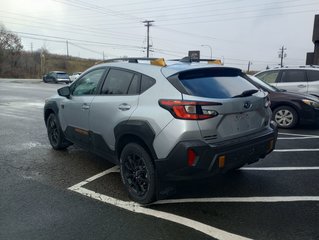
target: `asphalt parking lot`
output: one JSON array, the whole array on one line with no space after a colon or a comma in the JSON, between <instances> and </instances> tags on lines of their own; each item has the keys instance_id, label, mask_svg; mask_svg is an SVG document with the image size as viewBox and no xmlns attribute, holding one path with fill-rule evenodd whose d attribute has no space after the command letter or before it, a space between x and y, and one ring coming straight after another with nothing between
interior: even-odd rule
<instances>
[{"instance_id":1,"label":"asphalt parking lot","mask_svg":"<svg viewBox=\"0 0 319 240\"><path fill-rule=\"evenodd\" d=\"M98 157L73 146L66 151L59 152L52 150L47 139L42 110L45 98L55 93L56 89L64 85L45 84L38 80L10 80L0 79L0 174L2 178L0 186L0 239L183 239L319 239L319 187L318 183L319 163L319 129L312 126L280 131L276 148L274 152L259 162L230 173L207 180L172 183L172 188L167 193L167 197L149 206L140 206L130 201L124 191L117 167Z\"/></svg>"}]
</instances>

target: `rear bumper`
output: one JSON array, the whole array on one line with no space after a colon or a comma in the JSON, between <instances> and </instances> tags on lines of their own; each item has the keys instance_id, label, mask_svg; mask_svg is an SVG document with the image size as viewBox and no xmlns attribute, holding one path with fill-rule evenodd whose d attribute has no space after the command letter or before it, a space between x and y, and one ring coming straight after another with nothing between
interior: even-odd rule
<instances>
[{"instance_id":1,"label":"rear bumper","mask_svg":"<svg viewBox=\"0 0 319 240\"><path fill-rule=\"evenodd\" d=\"M61 82L68 83L72 81L69 79L57 79L57 82Z\"/></svg>"},{"instance_id":2,"label":"rear bumper","mask_svg":"<svg viewBox=\"0 0 319 240\"><path fill-rule=\"evenodd\" d=\"M179 142L173 149L167 158L163 159L159 159L155 161L156 168L158 176L161 180L183 180L208 177L234 169L241 167L241 166L255 162L272 152L275 147L278 133L277 126L273 122L270 127L261 133L250 135L244 137L223 142L213 145L209 145L201 140L193 141L187 141ZM194 166L189 166L187 160L187 151L190 147L196 154L196 158ZM224 156L224 164L222 164L223 160L219 157Z\"/></svg>"}]
</instances>

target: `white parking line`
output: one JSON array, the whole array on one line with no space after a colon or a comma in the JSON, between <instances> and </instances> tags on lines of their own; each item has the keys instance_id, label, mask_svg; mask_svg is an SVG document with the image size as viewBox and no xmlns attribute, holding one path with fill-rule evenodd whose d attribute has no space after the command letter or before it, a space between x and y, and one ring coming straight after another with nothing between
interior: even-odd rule
<instances>
[{"instance_id":1,"label":"white parking line","mask_svg":"<svg viewBox=\"0 0 319 240\"><path fill-rule=\"evenodd\" d=\"M279 137L276 139L281 140L295 140L310 139L315 139L319 138L319 136L310 136L308 137Z\"/></svg>"},{"instance_id":2,"label":"white parking line","mask_svg":"<svg viewBox=\"0 0 319 240\"><path fill-rule=\"evenodd\" d=\"M70 190L75 191L85 185L101 177L110 173L117 172L119 172L119 166L115 166L113 167L108 169L89 178L83 181L68 188Z\"/></svg>"},{"instance_id":3,"label":"white parking line","mask_svg":"<svg viewBox=\"0 0 319 240\"><path fill-rule=\"evenodd\" d=\"M182 203L205 203L209 202L220 203L226 203L224 202L234 203L243 202L248 203L246 202L252 203L279 202L289 202L310 201L319 201L319 196L276 196L268 197L264 196L266 197L232 197L210 198L199 198L179 199L175 199L161 200L154 203L155 204L161 204Z\"/></svg>"},{"instance_id":4,"label":"white parking line","mask_svg":"<svg viewBox=\"0 0 319 240\"><path fill-rule=\"evenodd\" d=\"M119 172L119 166L115 166L107 170L97 174L83 181L68 188L68 189L81 194L112 205L135 213L139 213L180 224L196 230L214 238L223 240L240 239L249 239L244 237L224 231L222 230L197 221L173 214L144 207L134 202L128 201L124 201L105 195L93 191L85 188L83 186L101 177L110 173ZM273 196L269 197L265 196L266 197L231 197L209 198L199 198L177 199L161 200L152 204L166 204L189 203L207 203L209 202L222 203L229 202L227 203L250 202L258 203L271 202L289 202L312 201L319 201L319 196ZM261 167L259 168L253 167L243 168L239 170L248 171L296 171L315 170L319 170L319 167ZM278 134L295 136L297 137L284 138L277 138L282 140L299 139L310 139L319 138L319 136L313 135L307 135L283 133ZM274 152L302 152L319 151L317 147L316 149L275 149Z\"/></svg>"},{"instance_id":5,"label":"white parking line","mask_svg":"<svg viewBox=\"0 0 319 240\"><path fill-rule=\"evenodd\" d=\"M103 176L110 173L115 172L119 172L118 166L115 166L107 170L97 174L83 181L68 188L68 189L81 194L89 197L115 206L135 213L139 213L165 220L172 222L194 229L214 238L222 240L249 240L249 238L244 237L224 231L222 230L197 221L180 216L173 214L161 211L150 209L142 206L134 202L123 201L118 199L89 190L83 187L82 186Z\"/></svg>"},{"instance_id":6,"label":"white parking line","mask_svg":"<svg viewBox=\"0 0 319 240\"><path fill-rule=\"evenodd\" d=\"M307 137L311 137L318 138L319 136L317 135L312 135L300 134L286 133L279 133L279 135L283 135L294 136Z\"/></svg>"},{"instance_id":7,"label":"white parking line","mask_svg":"<svg viewBox=\"0 0 319 240\"><path fill-rule=\"evenodd\" d=\"M201 232L207 235L217 239L224 240L246 240L250 239L238 235L227 232L200 222L196 221L183 217L173 214L161 211L151 209L143 207L133 202L128 202L117 199L101 194L95 192L81 187L74 191L86 196L90 197L95 199L115 206L135 213L139 213L176 223L183 225Z\"/></svg>"},{"instance_id":8,"label":"white parking line","mask_svg":"<svg viewBox=\"0 0 319 240\"><path fill-rule=\"evenodd\" d=\"M317 148L313 149L275 149L274 152L304 152L319 151L319 149Z\"/></svg>"},{"instance_id":9,"label":"white parking line","mask_svg":"<svg viewBox=\"0 0 319 240\"><path fill-rule=\"evenodd\" d=\"M249 167L245 168L241 168L238 170L251 171L297 171L314 170L319 170L319 167Z\"/></svg>"}]
</instances>

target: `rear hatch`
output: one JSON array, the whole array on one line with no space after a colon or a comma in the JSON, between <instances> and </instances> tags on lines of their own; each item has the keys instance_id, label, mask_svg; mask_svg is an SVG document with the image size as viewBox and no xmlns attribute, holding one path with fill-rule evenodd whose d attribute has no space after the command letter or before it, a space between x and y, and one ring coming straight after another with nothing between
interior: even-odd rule
<instances>
[{"instance_id":1,"label":"rear hatch","mask_svg":"<svg viewBox=\"0 0 319 240\"><path fill-rule=\"evenodd\" d=\"M239 69L222 67L213 67L207 68L195 69L181 72L168 79L182 92L183 101L198 102L197 110L199 108L202 113L209 113L212 117L205 119L197 120L203 139L209 143L217 142L235 138L261 131L269 124L270 116L270 111L268 107L269 100L267 94L257 88L243 77L243 73ZM177 79L181 85L176 83Z\"/></svg>"},{"instance_id":2,"label":"rear hatch","mask_svg":"<svg viewBox=\"0 0 319 240\"><path fill-rule=\"evenodd\" d=\"M63 72L58 72L57 75L57 79L58 79L61 80L59 79L64 80L69 80L69 77L67 73Z\"/></svg>"}]
</instances>

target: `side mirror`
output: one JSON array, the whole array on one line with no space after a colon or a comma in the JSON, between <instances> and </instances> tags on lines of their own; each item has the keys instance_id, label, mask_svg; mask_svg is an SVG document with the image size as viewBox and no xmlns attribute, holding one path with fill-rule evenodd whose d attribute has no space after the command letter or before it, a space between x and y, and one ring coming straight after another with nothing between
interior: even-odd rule
<instances>
[{"instance_id":1,"label":"side mirror","mask_svg":"<svg viewBox=\"0 0 319 240\"><path fill-rule=\"evenodd\" d=\"M68 98L70 97L70 87L68 86L64 86L66 87L63 87L57 90L58 94L61 96Z\"/></svg>"}]
</instances>

